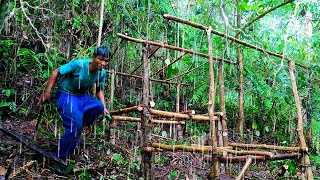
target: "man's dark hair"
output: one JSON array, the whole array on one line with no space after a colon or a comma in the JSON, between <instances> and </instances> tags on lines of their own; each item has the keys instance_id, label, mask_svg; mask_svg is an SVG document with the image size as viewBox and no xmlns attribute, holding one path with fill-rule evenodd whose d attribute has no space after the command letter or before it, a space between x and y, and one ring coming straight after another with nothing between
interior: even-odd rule
<instances>
[{"instance_id":1,"label":"man's dark hair","mask_svg":"<svg viewBox=\"0 0 320 180\"><path fill-rule=\"evenodd\" d=\"M111 53L110 54L110 49L106 47L102 46L98 47L95 49L95 50L93 54L94 57L99 56L109 58Z\"/></svg>"}]
</instances>

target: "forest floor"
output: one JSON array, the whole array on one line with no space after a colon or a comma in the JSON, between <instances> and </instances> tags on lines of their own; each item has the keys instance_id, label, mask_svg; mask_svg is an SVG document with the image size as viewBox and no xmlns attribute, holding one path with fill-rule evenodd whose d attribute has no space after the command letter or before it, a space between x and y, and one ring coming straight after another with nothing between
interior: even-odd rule
<instances>
[{"instance_id":1,"label":"forest floor","mask_svg":"<svg viewBox=\"0 0 320 180\"><path fill-rule=\"evenodd\" d=\"M139 143L135 140L136 136L136 127L132 125L128 126L120 123L117 127L123 131L117 131L116 145L112 145L107 135L98 135L85 129L83 133L83 137L84 142L77 148L75 153L68 162L74 170L67 175L57 175L50 166L53 165L36 152L21 145L22 144L0 132L0 179L5 176L5 179L118 179L139 179L140 158ZM157 152L155 155L155 161L156 179L169 180L176 180L183 179L188 180L203 179L207 179L210 167L210 163L205 154L192 153L188 152ZM55 149L59 138L54 136L54 125L50 124L40 124L41 133L38 133L37 140L32 141L35 130L36 120L29 121L29 120L2 121L2 126L15 132L22 134L34 144L46 151L51 152ZM298 169L295 174L289 174L288 166L280 162L276 166L272 166L267 162L262 162L253 164L247 173L245 179L301 179L301 174ZM230 173L225 174L221 174L220 179L234 179L241 170L243 164L237 164L230 166ZM320 177L320 172L315 171L314 175Z\"/></svg>"}]
</instances>

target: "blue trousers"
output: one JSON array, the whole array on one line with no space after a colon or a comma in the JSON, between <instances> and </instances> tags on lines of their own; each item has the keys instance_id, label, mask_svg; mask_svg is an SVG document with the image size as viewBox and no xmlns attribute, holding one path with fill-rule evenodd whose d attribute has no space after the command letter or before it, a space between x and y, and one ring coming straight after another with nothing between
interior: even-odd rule
<instances>
[{"instance_id":1,"label":"blue trousers","mask_svg":"<svg viewBox=\"0 0 320 180\"><path fill-rule=\"evenodd\" d=\"M81 96L77 96L58 91L56 97L57 102L58 110L63 120L63 126L65 127L65 131L59 142L58 150L56 156L64 160L75 148L80 139L83 126L89 125L93 123L104 110L104 106L98 99L91 96L87 94Z\"/></svg>"}]
</instances>

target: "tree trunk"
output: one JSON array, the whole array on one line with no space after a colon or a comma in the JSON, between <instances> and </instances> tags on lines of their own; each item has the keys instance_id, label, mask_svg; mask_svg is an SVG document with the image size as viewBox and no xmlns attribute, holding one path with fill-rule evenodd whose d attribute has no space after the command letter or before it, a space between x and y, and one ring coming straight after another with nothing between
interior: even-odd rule
<instances>
[{"instance_id":1,"label":"tree trunk","mask_svg":"<svg viewBox=\"0 0 320 180\"><path fill-rule=\"evenodd\" d=\"M149 110L149 104L150 82L149 80L150 76L150 68L148 56L147 51L147 45L143 43L142 55L143 53L143 67L144 71L143 88L143 107L142 118L143 122L141 123L142 133L142 145L141 149L142 159L141 168L142 174L145 180L153 180L154 178L155 172L154 159L154 155L152 152L144 151L144 148L152 146L151 145L151 131L152 133L151 116Z\"/></svg>"},{"instance_id":2,"label":"tree trunk","mask_svg":"<svg viewBox=\"0 0 320 180\"><path fill-rule=\"evenodd\" d=\"M219 165L217 155L217 144L216 127L214 119L214 112L215 98L214 93L215 89L214 84L214 72L213 67L212 50L211 31L212 30L211 25L207 31L208 45L209 67L210 80L209 78L210 83L209 98L208 106L208 110L210 122L210 128L212 144L212 150L213 148L212 155L212 160L210 174L210 179L219 179L219 173L220 175L219 169Z\"/></svg>"},{"instance_id":3,"label":"tree trunk","mask_svg":"<svg viewBox=\"0 0 320 180\"><path fill-rule=\"evenodd\" d=\"M239 44L237 48L238 62L238 74L239 80L238 103L239 108L238 115L238 120L236 128L236 132L239 133L240 133L241 137L243 135L244 117L244 104L243 85L243 63L242 54L242 50L240 45ZM241 15L239 10L237 10L237 27L240 28L241 22ZM240 39L239 35L237 38L238 39ZM239 5L239 0L238 3Z\"/></svg>"}]
</instances>

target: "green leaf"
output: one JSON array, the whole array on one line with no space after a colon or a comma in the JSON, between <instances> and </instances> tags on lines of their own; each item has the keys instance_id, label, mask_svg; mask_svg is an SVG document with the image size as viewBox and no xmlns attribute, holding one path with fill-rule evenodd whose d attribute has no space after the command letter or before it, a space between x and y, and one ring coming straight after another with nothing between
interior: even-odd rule
<instances>
[{"instance_id":1,"label":"green leaf","mask_svg":"<svg viewBox=\"0 0 320 180\"><path fill-rule=\"evenodd\" d=\"M124 161L124 160L121 154L118 154L116 153L112 155L112 159L115 160L118 165L122 164Z\"/></svg>"},{"instance_id":2,"label":"green leaf","mask_svg":"<svg viewBox=\"0 0 320 180\"><path fill-rule=\"evenodd\" d=\"M0 107L4 107L12 105L11 104L11 102L0 102Z\"/></svg>"},{"instance_id":3,"label":"green leaf","mask_svg":"<svg viewBox=\"0 0 320 180\"><path fill-rule=\"evenodd\" d=\"M162 137L166 137L164 138L168 137L168 135L166 131L162 131Z\"/></svg>"}]
</instances>

